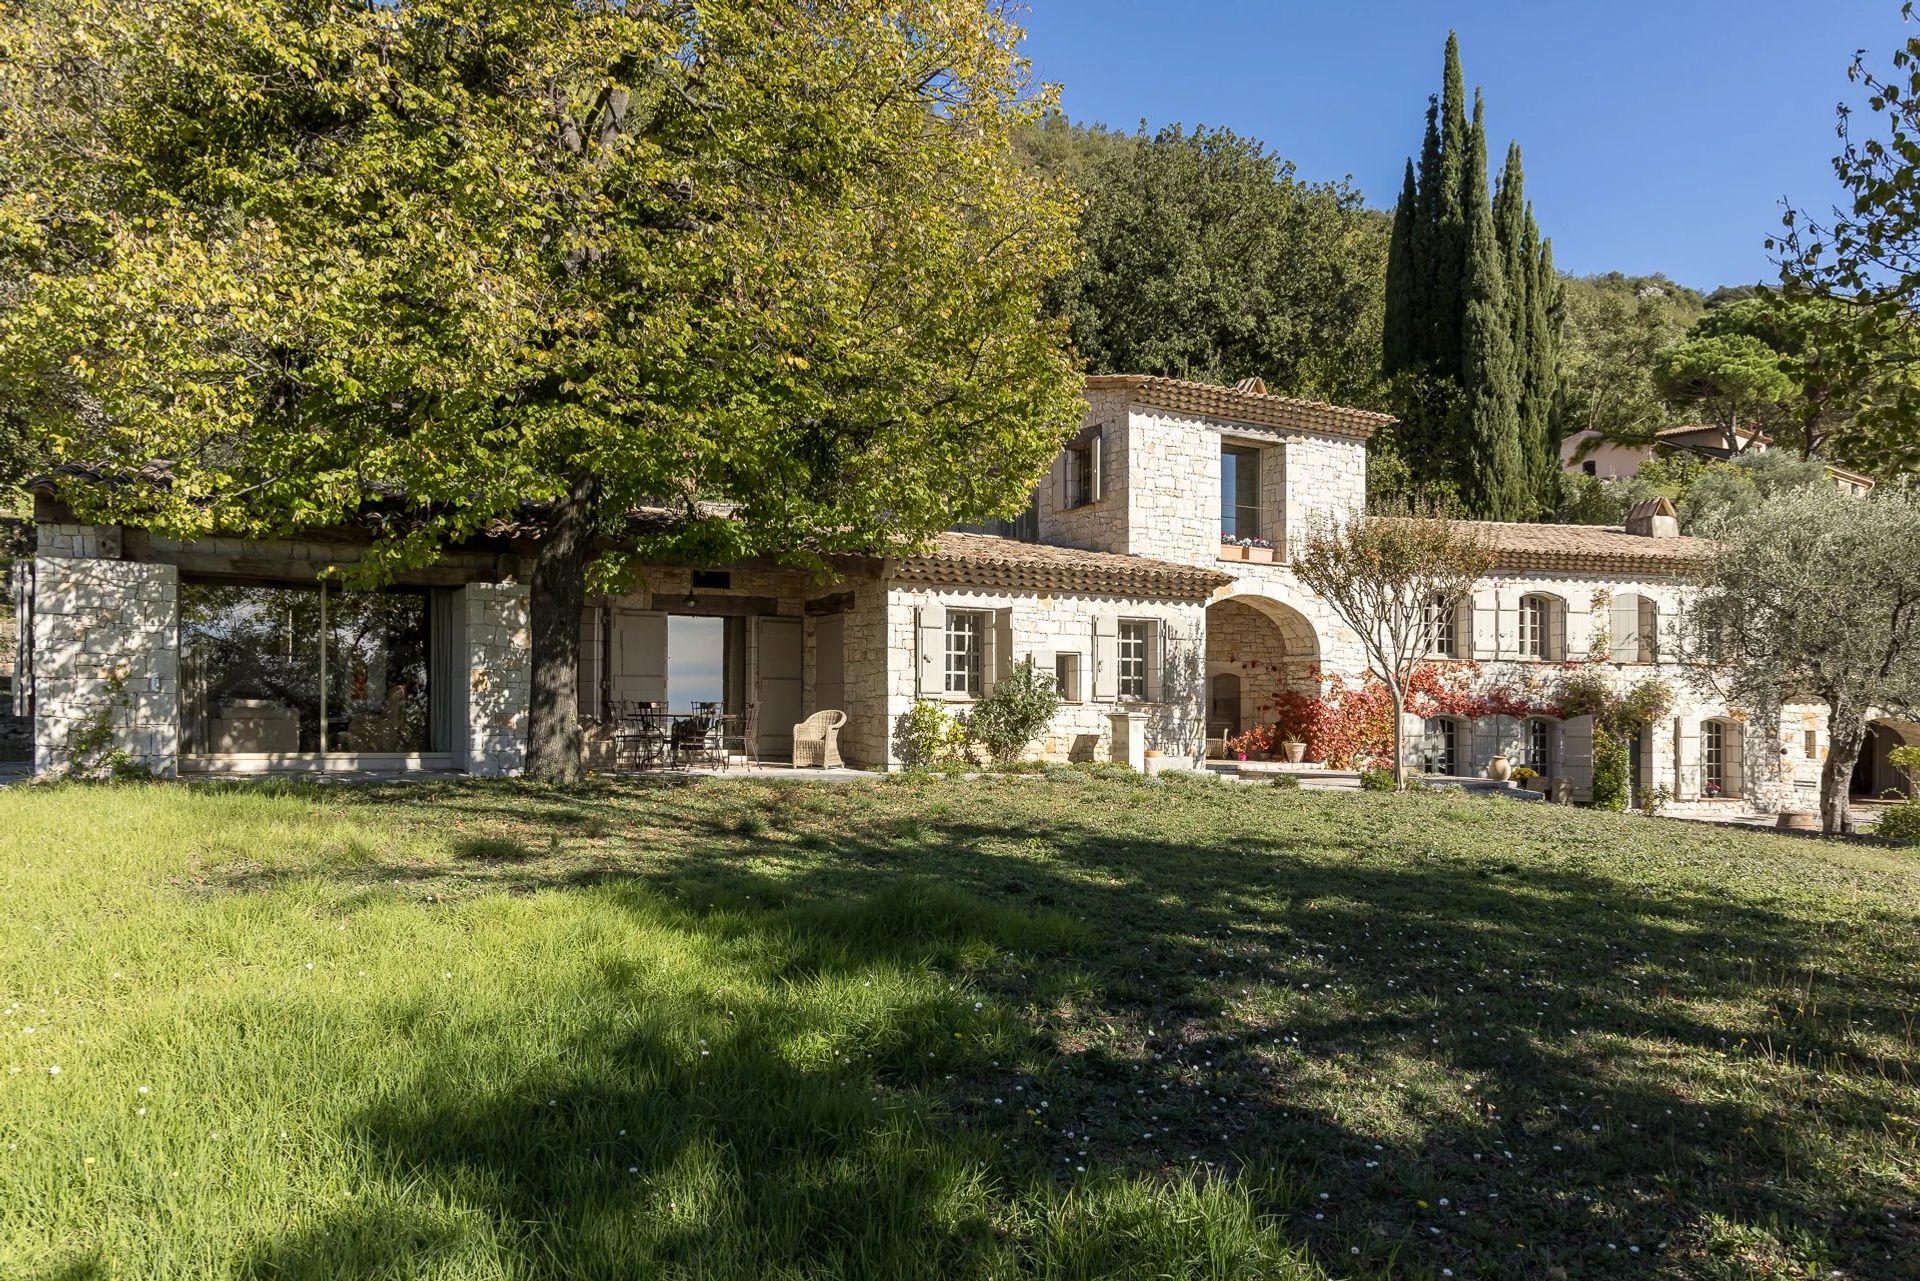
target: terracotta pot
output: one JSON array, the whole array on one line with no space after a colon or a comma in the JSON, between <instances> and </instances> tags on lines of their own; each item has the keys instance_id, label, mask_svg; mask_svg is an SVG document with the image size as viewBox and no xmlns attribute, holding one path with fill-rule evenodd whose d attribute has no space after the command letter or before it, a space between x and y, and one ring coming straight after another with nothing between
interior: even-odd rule
<instances>
[{"instance_id":1,"label":"terracotta pot","mask_svg":"<svg viewBox=\"0 0 1920 1281\"><path fill-rule=\"evenodd\" d=\"M1219 559L1226 561L1241 561L1246 559L1246 553L1249 549L1233 544L1222 543L1219 550Z\"/></svg>"},{"instance_id":2,"label":"terracotta pot","mask_svg":"<svg viewBox=\"0 0 1920 1281\"><path fill-rule=\"evenodd\" d=\"M1274 559L1274 548L1249 547L1243 549L1245 553L1245 559L1250 562L1259 563L1272 563Z\"/></svg>"},{"instance_id":3,"label":"terracotta pot","mask_svg":"<svg viewBox=\"0 0 1920 1281\"><path fill-rule=\"evenodd\" d=\"M1507 781L1511 774L1511 765L1507 757L1503 754L1497 754L1490 759L1487 769L1487 777L1494 781Z\"/></svg>"},{"instance_id":4,"label":"terracotta pot","mask_svg":"<svg viewBox=\"0 0 1920 1281\"><path fill-rule=\"evenodd\" d=\"M1290 741L1283 744L1286 758L1289 763L1298 764L1303 761L1306 748L1305 742L1295 741Z\"/></svg>"}]
</instances>

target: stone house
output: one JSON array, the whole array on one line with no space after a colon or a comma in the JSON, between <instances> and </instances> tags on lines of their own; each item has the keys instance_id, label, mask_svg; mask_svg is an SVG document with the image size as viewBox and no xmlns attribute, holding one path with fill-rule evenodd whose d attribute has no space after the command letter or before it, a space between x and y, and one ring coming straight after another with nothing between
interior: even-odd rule
<instances>
[{"instance_id":1,"label":"stone house","mask_svg":"<svg viewBox=\"0 0 1920 1281\"><path fill-rule=\"evenodd\" d=\"M1256 379L1232 389L1165 378L1102 375L1086 381L1086 416L1020 520L1000 529L946 532L918 556L842 560L820 575L771 564L645 567L619 595L591 599L582 620L579 708L594 753L623 703L706 701L752 712L752 751L773 760L791 751L792 725L819 708L847 712L840 748L848 763L878 769L898 764L894 724L920 698L963 708L1027 656L1058 679L1062 708L1035 751L1049 758L1140 760L1148 748L1190 765L1228 736L1263 722L1281 691L1316 692L1329 676L1358 684L1366 668L1357 639L1292 575L1286 552L1317 515L1358 511L1364 500L1367 443L1386 416L1266 394ZM266 543L216 538L181 544L134 529L77 526L44 487L24 594L37 769L60 770L81 745L107 743L162 774L274 770L446 770L511 775L524 763L530 680L525 547L479 539L379 592L346 591L321 579L367 552L351 534ZM1656 510L1625 528L1489 525L1499 565L1453 618L1434 621L1435 658L1476 690L1539 688L1600 645L1603 671L1624 687L1647 675L1666 675L1681 701L1635 748L1636 781L1691 801L1779 807L1817 784L1825 724L1814 709L1787 708L1776 726L1690 692L1672 660L1670 638L1690 570L1710 551ZM1437 717L1414 728L1433 772L1476 776L1497 751L1591 794L1591 724L1544 715Z\"/></svg>"}]
</instances>

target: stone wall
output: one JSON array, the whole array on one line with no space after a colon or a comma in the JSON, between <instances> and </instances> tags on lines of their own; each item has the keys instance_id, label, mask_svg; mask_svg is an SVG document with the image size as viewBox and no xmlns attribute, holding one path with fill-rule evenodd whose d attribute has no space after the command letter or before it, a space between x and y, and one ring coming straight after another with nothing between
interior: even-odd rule
<instances>
[{"instance_id":1,"label":"stone wall","mask_svg":"<svg viewBox=\"0 0 1920 1281\"><path fill-rule=\"evenodd\" d=\"M59 773L75 766L75 751L102 726L107 730L99 752L124 751L130 761L165 777L175 774L178 760L178 571L172 566L90 558L88 554L118 548L117 531L55 526L42 528L42 554L36 557L33 642L36 709L34 756L36 773Z\"/></svg>"},{"instance_id":2,"label":"stone wall","mask_svg":"<svg viewBox=\"0 0 1920 1281\"><path fill-rule=\"evenodd\" d=\"M531 682L531 640L528 616L528 588L517 584L472 584L460 590L456 616L463 620L466 700L464 768L471 774L486 776L514 775L525 771Z\"/></svg>"},{"instance_id":3,"label":"stone wall","mask_svg":"<svg viewBox=\"0 0 1920 1281\"><path fill-rule=\"evenodd\" d=\"M1081 655L1082 698L1062 704L1050 728L1028 755L1051 760L1107 760L1112 749L1110 716L1117 711L1136 711L1147 715L1147 746L1164 751L1168 757L1197 762L1203 745L1204 705L1203 652L1204 610L1200 602L1151 602L1104 596L1016 592L970 587L922 587L896 586L887 591L885 632L887 764L900 763L891 735L895 720L918 700L916 617L921 605L938 604L949 610L1007 611L1015 662L1030 655L1042 672L1053 672L1056 653ZM1158 621L1163 637L1162 699L1155 704L1094 698L1094 624L1101 614ZM932 695L955 713L966 710L973 700L943 695Z\"/></svg>"}]
</instances>

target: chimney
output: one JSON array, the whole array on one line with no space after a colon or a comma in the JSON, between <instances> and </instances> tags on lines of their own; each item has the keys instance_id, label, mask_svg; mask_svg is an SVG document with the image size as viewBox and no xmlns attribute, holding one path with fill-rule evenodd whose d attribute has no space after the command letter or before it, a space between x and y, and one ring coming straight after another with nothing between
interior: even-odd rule
<instances>
[{"instance_id":1,"label":"chimney","mask_svg":"<svg viewBox=\"0 0 1920 1281\"><path fill-rule=\"evenodd\" d=\"M1251 376L1241 380L1235 384L1234 391L1259 395L1267 395L1267 390L1263 379L1257 376Z\"/></svg>"},{"instance_id":2,"label":"chimney","mask_svg":"<svg viewBox=\"0 0 1920 1281\"><path fill-rule=\"evenodd\" d=\"M1634 506L1627 515L1625 525L1626 533L1655 538L1671 538L1680 536L1676 509L1670 500L1664 497L1656 497L1644 500Z\"/></svg>"}]
</instances>

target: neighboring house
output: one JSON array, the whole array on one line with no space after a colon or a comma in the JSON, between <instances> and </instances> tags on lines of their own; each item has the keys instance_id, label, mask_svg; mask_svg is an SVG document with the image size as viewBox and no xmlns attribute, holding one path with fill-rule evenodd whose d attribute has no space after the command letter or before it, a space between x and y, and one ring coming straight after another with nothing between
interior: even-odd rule
<instances>
[{"instance_id":1,"label":"neighboring house","mask_svg":"<svg viewBox=\"0 0 1920 1281\"><path fill-rule=\"evenodd\" d=\"M896 764L894 723L922 697L964 708L1025 657L1057 676L1063 706L1035 751L1051 759L1140 759L1145 748L1197 764L1209 740L1264 722L1281 690L1317 693L1326 675L1358 682L1366 669L1357 640L1294 576L1287 558L1312 519L1361 510L1369 440L1386 416L1265 394L1255 380L1229 389L1166 378L1104 375L1087 380L1085 421L1011 533L944 533L920 556L842 560L825 576L764 564L644 568L625 593L593 600L583 617L579 697L591 753L604 753L612 717L631 701L687 702L693 690L754 716L753 750L776 760L791 749L791 727L817 709L847 712L839 746L849 763L880 769ZM436 769L511 775L524 765L529 682L525 546L479 539L378 593L318 586L317 571L364 556L364 538L176 543L132 529L77 526L41 491L30 610L37 767L59 769L75 736L104 723L116 745L163 774L275 769ZM1434 650L1482 689L1541 686L1596 647L1622 689L1649 674L1669 678L1681 703L1635 747L1636 781L1690 799L1717 793L1765 808L1807 804L1826 745L1821 715L1795 707L1774 727L1689 693L1672 659L1672 631L1690 572L1711 546L1676 535L1670 508L1654 507L1623 528L1489 524L1499 566L1452 619L1435 620ZM1475 776L1500 752L1590 796L1592 725L1583 719L1486 717L1418 725L1421 752L1434 771Z\"/></svg>"},{"instance_id":2,"label":"neighboring house","mask_svg":"<svg viewBox=\"0 0 1920 1281\"><path fill-rule=\"evenodd\" d=\"M1564 438L1561 446L1562 470L1606 480L1622 479L1635 475L1644 463L1658 456L1685 453L1711 461L1725 461L1737 455L1728 446L1727 433L1719 427L1706 424L1686 424L1657 431L1653 444L1634 446L1610 441L1594 429L1581 430ZM1826 472L1842 490L1857 494L1871 490L1876 482L1871 477L1827 463ZM1736 429L1741 452L1765 453L1772 445L1772 437L1755 427L1747 426Z\"/></svg>"}]
</instances>

